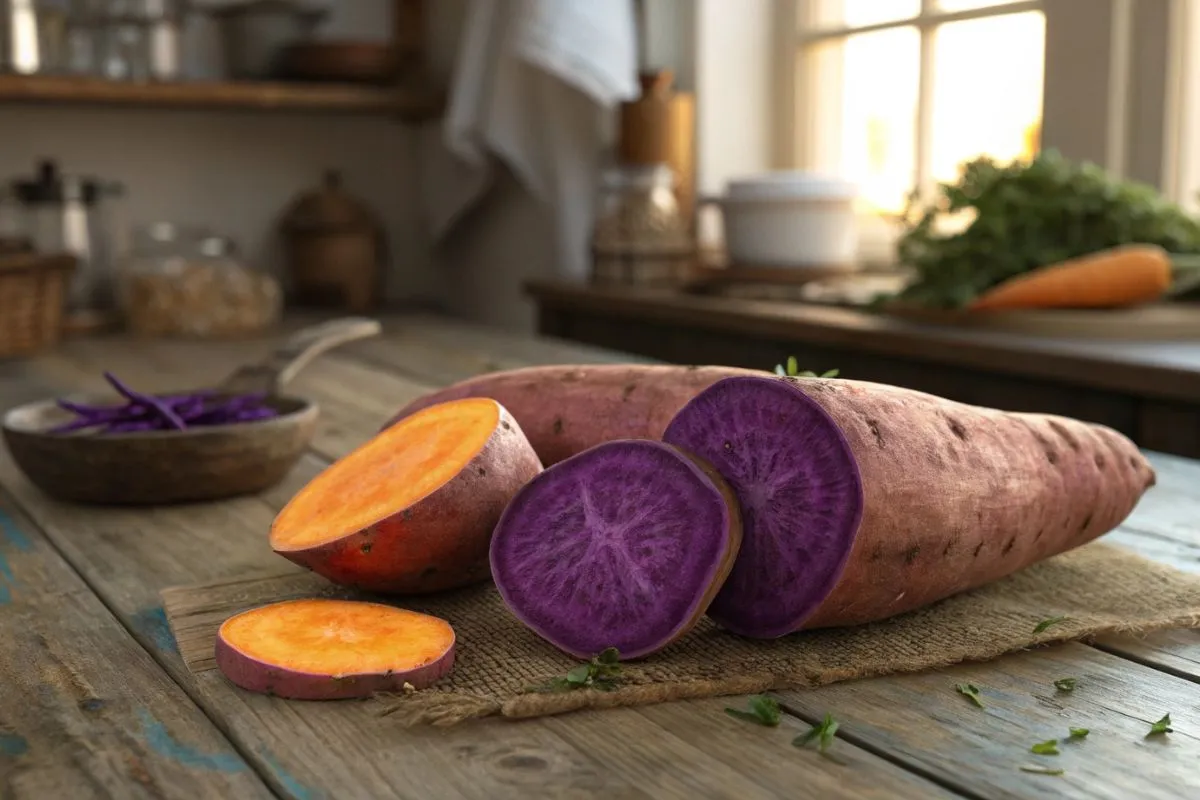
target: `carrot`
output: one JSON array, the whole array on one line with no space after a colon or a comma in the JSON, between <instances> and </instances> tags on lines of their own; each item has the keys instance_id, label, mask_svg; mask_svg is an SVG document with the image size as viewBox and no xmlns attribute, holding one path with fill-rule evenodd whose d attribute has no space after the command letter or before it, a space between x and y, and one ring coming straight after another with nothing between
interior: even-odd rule
<instances>
[{"instance_id":1,"label":"carrot","mask_svg":"<svg viewBox=\"0 0 1200 800\"><path fill-rule=\"evenodd\" d=\"M1156 245L1129 244L1110 248L1036 269L1009 279L984 292L967 307L971 310L1003 310L1037 308L1109 308L1136 305L1160 298L1170 288L1172 281L1172 265L1168 252Z\"/></svg>"},{"instance_id":2,"label":"carrot","mask_svg":"<svg viewBox=\"0 0 1200 800\"><path fill-rule=\"evenodd\" d=\"M302 599L276 603L246 611L229 618L219 628L214 654L218 668L232 683L248 690L294 699L339 699L367 697L376 692L425 688L452 671L457 636L448 622L432 616L375 603L329 599Z\"/></svg>"},{"instance_id":3,"label":"carrot","mask_svg":"<svg viewBox=\"0 0 1200 800\"><path fill-rule=\"evenodd\" d=\"M269 541L275 552L339 584L375 592L401 594L429 593L488 580L491 533L510 498L543 467L512 415L494 399L468 398L429 407L380 433L317 475L290 500L273 521Z\"/></svg>"}]
</instances>

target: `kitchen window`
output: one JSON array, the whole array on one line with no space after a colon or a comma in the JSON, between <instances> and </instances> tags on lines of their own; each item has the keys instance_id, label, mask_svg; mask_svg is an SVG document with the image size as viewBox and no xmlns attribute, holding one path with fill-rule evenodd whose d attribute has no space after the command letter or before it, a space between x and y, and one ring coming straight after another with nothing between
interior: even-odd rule
<instances>
[{"instance_id":1,"label":"kitchen window","mask_svg":"<svg viewBox=\"0 0 1200 800\"><path fill-rule=\"evenodd\" d=\"M841 173L858 184L867 210L893 214L902 210L908 193L918 186L926 193L939 181L953 181L962 162L984 154L1003 160L1031 157L1040 148L1045 75L1046 19L1041 0L800 0L796 4L796 48L794 56L794 166Z\"/></svg>"}]
</instances>

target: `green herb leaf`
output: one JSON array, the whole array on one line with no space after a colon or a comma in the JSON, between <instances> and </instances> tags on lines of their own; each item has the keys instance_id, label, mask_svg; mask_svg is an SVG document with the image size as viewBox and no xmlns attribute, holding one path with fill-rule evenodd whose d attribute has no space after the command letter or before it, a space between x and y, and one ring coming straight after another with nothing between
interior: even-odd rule
<instances>
[{"instance_id":1,"label":"green herb leaf","mask_svg":"<svg viewBox=\"0 0 1200 800\"><path fill-rule=\"evenodd\" d=\"M1170 714L1168 713L1156 722L1152 723L1150 731L1146 735L1147 737L1155 735L1159 735L1173 732L1171 725Z\"/></svg>"},{"instance_id":2,"label":"green herb leaf","mask_svg":"<svg viewBox=\"0 0 1200 800\"><path fill-rule=\"evenodd\" d=\"M1039 634L1056 625L1068 620L1070 617L1063 616L1059 616L1041 620L1033 629L1033 634Z\"/></svg>"},{"instance_id":3,"label":"green herb leaf","mask_svg":"<svg viewBox=\"0 0 1200 800\"><path fill-rule=\"evenodd\" d=\"M757 695L750 698L748 702L749 710L726 708L725 711L733 717L765 726L772 727L779 725L782 717L779 705L773 698L761 695Z\"/></svg>"},{"instance_id":4,"label":"green herb leaf","mask_svg":"<svg viewBox=\"0 0 1200 800\"><path fill-rule=\"evenodd\" d=\"M1071 739L1079 739L1086 738L1090 732L1088 728L1070 727L1069 732Z\"/></svg>"},{"instance_id":5,"label":"green herb leaf","mask_svg":"<svg viewBox=\"0 0 1200 800\"><path fill-rule=\"evenodd\" d=\"M1044 775L1057 776L1064 774L1064 770L1060 768L1054 768L1030 765L1021 765L1020 770L1024 772Z\"/></svg>"},{"instance_id":6,"label":"green herb leaf","mask_svg":"<svg viewBox=\"0 0 1200 800\"><path fill-rule=\"evenodd\" d=\"M1059 755L1058 744L1057 740L1051 739L1032 745L1031 752L1041 755Z\"/></svg>"},{"instance_id":7,"label":"green herb leaf","mask_svg":"<svg viewBox=\"0 0 1200 800\"><path fill-rule=\"evenodd\" d=\"M979 689L972 684L956 684L955 689L961 694L966 696L977 706L981 708L985 707L979 694Z\"/></svg>"},{"instance_id":8,"label":"green herb leaf","mask_svg":"<svg viewBox=\"0 0 1200 800\"><path fill-rule=\"evenodd\" d=\"M619 654L618 649L614 647L610 647L601 652L596 658L596 663L603 665L615 665L619 663Z\"/></svg>"},{"instance_id":9,"label":"green herb leaf","mask_svg":"<svg viewBox=\"0 0 1200 800\"><path fill-rule=\"evenodd\" d=\"M1077 678L1072 677L1055 680L1053 684L1057 690L1067 692L1073 691L1076 687L1077 683Z\"/></svg>"},{"instance_id":10,"label":"green herb leaf","mask_svg":"<svg viewBox=\"0 0 1200 800\"><path fill-rule=\"evenodd\" d=\"M591 664L582 664L570 670L566 675L567 682L571 684L586 684L593 673Z\"/></svg>"},{"instance_id":11,"label":"green herb leaf","mask_svg":"<svg viewBox=\"0 0 1200 800\"><path fill-rule=\"evenodd\" d=\"M819 375L811 370L800 371L798 361L795 356L789 356L786 361L786 367L778 363L774 369L776 375L788 377L833 378L837 377L841 372L837 369L829 370Z\"/></svg>"},{"instance_id":12,"label":"green herb leaf","mask_svg":"<svg viewBox=\"0 0 1200 800\"><path fill-rule=\"evenodd\" d=\"M553 678L542 684L526 688L525 692L542 693L560 692L586 688L602 691L610 691L616 688L619 682L620 671L619 654L616 648L608 648L588 662L574 667L563 676Z\"/></svg>"},{"instance_id":13,"label":"green herb leaf","mask_svg":"<svg viewBox=\"0 0 1200 800\"><path fill-rule=\"evenodd\" d=\"M834 742L840 725L830 714L826 714L822 722L815 724L806 732L794 738L792 744L797 747L804 747L815 740L818 746L818 752L825 753Z\"/></svg>"}]
</instances>

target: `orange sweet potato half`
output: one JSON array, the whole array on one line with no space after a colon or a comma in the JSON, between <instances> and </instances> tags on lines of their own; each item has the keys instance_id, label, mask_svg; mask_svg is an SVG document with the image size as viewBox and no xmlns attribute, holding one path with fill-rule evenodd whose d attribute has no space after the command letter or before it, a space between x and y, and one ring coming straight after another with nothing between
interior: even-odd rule
<instances>
[{"instance_id":1,"label":"orange sweet potato half","mask_svg":"<svg viewBox=\"0 0 1200 800\"><path fill-rule=\"evenodd\" d=\"M328 700L366 697L378 692L425 688L453 670L456 634L448 622L435 617L376 603L328 599L303 599L280 602L243 612L226 620L218 631L214 656L219 670L237 687L291 699Z\"/></svg>"},{"instance_id":2,"label":"orange sweet potato half","mask_svg":"<svg viewBox=\"0 0 1200 800\"><path fill-rule=\"evenodd\" d=\"M274 551L336 583L368 591L395 594L423 594L472 584L489 579L489 546L494 526L514 494L543 467L516 421L503 406L490 398L470 398L433 405L391 426L321 472L292 498L273 521L269 540Z\"/></svg>"}]
</instances>

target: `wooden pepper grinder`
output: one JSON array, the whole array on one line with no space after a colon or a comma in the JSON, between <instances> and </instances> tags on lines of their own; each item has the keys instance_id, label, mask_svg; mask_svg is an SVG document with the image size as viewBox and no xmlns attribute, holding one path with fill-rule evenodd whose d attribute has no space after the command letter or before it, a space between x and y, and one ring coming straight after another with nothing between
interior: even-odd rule
<instances>
[{"instance_id":1,"label":"wooden pepper grinder","mask_svg":"<svg viewBox=\"0 0 1200 800\"><path fill-rule=\"evenodd\" d=\"M287 270L296 302L301 305L336 307L353 312L363 312L377 307L381 301L385 243L382 226L373 212L344 190L339 172L330 170L325 173L323 186L297 197L284 214L280 226L285 246Z\"/></svg>"},{"instance_id":2,"label":"wooden pepper grinder","mask_svg":"<svg viewBox=\"0 0 1200 800\"><path fill-rule=\"evenodd\" d=\"M682 217L691 222L695 206L694 117L694 96L690 93L673 90L674 75L671 70L642 71L639 76L642 93L637 100L624 103L620 107L617 158L620 163L636 165L667 164L675 175L675 193Z\"/></svg>"}]
</instances>

